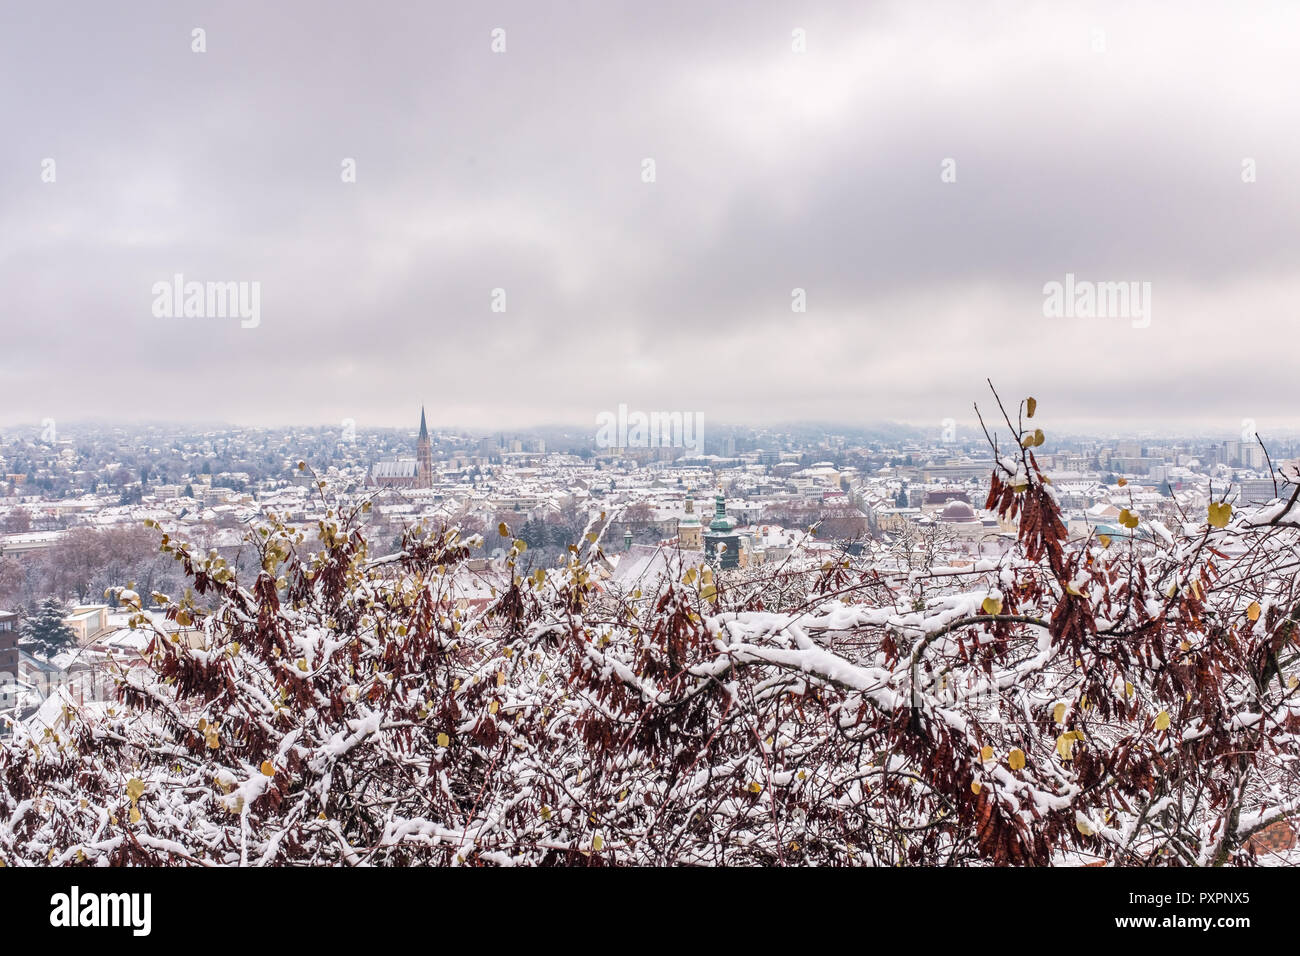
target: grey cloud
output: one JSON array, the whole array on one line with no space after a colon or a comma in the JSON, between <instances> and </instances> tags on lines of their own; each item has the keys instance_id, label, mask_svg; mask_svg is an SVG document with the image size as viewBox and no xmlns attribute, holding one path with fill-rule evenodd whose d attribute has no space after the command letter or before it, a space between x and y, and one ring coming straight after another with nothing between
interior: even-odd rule
<instances>
[{"instance_id":1,"label":"grey cloud","mask_svg":"<svg viewBox=\"0 0 1300 956\"><path fill-rule=\"evenodd\" d=\"M1289 48L1300 14L1288 3L1093 4L1086 11L1054 4L660 3L343 4L82 4L11 7L0 25L0 60L18 81L0 86L0 286L5 292L0 371L7 386L0 422L57 417L219 417L251 422L404 421L422 400L436 422L484 426L587 420L618 403L701 410L715 420L967 418L986 377L1034 392L1065 419L1102 422L1239 419L1238 404L1291 419L1287 349L1297 276L1300 153L1290 98L1300 71ZM1117 321L1053 322L1042 318L1042 285L1070 271L1090 280L1151 280L1157 315L1147 331ZM261 281L264 321L253 331L227 320L156 320L149 311L151 284L179 272L193 279ZM792 287L808 289L808 314L789 312ZM490 54L489 30L507 29L508 53ZM809 53L790 53L790 30L807 28ZM189 52L191 27L207 29L208 53ZM342 158L358 160L358 184L339 182ZM492 288L507 288L509 312L489 312ZM41 184L39 161L56 158L58 183ZM1259 182L1241 183L1242 158L1257 159ZM943 158L957 159L957 183L939 182ZM656 159L657 183L639 181L642 158ZM1105 30L1106 53L1090 50L1092 29Z\"/></svg>"}]
</instances>

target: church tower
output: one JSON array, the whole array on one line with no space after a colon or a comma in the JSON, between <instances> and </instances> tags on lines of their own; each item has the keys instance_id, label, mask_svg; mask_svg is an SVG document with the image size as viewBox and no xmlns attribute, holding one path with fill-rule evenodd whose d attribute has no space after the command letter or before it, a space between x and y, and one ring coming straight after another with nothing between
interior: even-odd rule
<instances>
[{"instance_id":1,"label":"church tower","mask_svg":"<svg viewBox=\"0 0 1300 956\"><path fill-rule=\"evenodd\" d=\"M678 535L679 547L683 550L699 551L703 549L702 532L702 526L699 518L694 511L693 493L688 489L685 506L685 516L678 522Z\"/></svg>"},{"instance_id":2,"label":"church tower","mask_svg":"<svg viewBox=\"0 0 1300 956\"><path fill-rule=\"evenodd\" d=\"M431 444L425 417L425 412L422 405L420 427L417 448L417 462L415 487L424 488L431 488L433 483L433 474Z\"/></svg>"},{"instance_id":3,"label":"church tower","mask_svg":"<svg viewBox=\"0 0 1300 956\"><path fill-rule=\"evenodd\" d=\"M704 536L704 547L706 559L724 569L737 567L739 563L740 539L735 530L736 520L727 515L724 495L720 486L715 499L715 512L710 524L709 530Z\"/></svg>"}]
</instances>

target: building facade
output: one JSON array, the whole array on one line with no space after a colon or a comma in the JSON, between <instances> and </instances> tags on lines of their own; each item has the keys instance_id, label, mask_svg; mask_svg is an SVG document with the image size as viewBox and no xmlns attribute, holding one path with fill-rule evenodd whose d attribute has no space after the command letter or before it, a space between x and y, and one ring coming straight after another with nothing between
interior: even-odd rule
<instances>
[{"instance_id":1,"label":"building facade","mask_svg":"<svg viewBox=\"0 0 1300 956\"><path fill-rule=\"evenodd\" d=\"M705 555L709 562L722 569L736 568L739 564L740 554L740 538L736 531L736 522L726 514L725 498L720 488L715 500L715 511L708 530L703 536Z\"/></svg>"},{"instance_id":2,"label":"building facade","mask_svg":"<svg viewBox=\"0 0 1300 956\"><path fill-rule=\"evenodd\" d=\"M433 483L433 474L431 440L428 432L424 407L421 411L419 434L417 441L416 458L379 461L372 465L371 478L373 485L384 488L431 488Z\"/></svg>"},{"instance_id":3,"label":"building facade","mask_svg":"<svg viewBox=\"0 0 1300 956\"><path fill-rule=\"evenodd\" d=\"M16 679L18 672L19 659L18 640L18 615L13 612L0 611L0 675L9 675Z\"/></svg>"},{"instance_id":4,"label":"building facade","mask_svg":"<svg viewBox=\"0 0 1300 956\"><path fill-rule=\"evenodd\" d=\"M703 549L703 529L699 518L694 509L693 493L688 491L685 506L685 515L678 523L677 531L679 547L684 550L699 551Z\"/></svg>"}]
</instances>

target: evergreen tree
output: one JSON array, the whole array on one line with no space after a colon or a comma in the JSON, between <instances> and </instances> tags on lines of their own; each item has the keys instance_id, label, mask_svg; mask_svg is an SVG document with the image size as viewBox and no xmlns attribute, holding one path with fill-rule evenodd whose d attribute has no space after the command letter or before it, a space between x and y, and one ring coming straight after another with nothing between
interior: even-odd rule
<instances>
[{"instance_id":1,"label":"evergreen tree","mask_svg":"<svg viewBox=\"0 0 1300 956\"><path fill-rule=\"evenodd\" d=\"M51 656L75 644L75 635L71 628L63 622L69 610L53 598L46 598L35 611L24 619L20 628L20 634L22 641L47 656Z\"/></svg>"}]
</instances>

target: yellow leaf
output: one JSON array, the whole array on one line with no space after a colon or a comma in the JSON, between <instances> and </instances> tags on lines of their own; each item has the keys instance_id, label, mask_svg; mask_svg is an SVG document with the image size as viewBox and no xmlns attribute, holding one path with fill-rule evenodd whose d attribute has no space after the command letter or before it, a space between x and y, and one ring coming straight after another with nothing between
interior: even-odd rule
<instances>
[{"instance_id":1,"label":"yellow leaf","mask_svg":"<svg viewBox=\"0 0 1300 956\"><path fill-rule=\"evenodd\" d=\"M991 746L985 745L980 752L980 757L982 761L988 761L993 759L994 751Z\"/></svg>"},{"instance_id":2,"label":"yellow leaf","mask_svg":"<svg viewBox=\"0 0 1300 956\"><path fill-rule=\"evenodd\" d=\"M1210 525L1216 528L1223 528L1227 526L1232 514L1232 505L1226 502L1212 502L1208 507L1208 521Z\"/></svg>"},{"instance_id":3,"label":"yellow leaf","mask_svg":"<svg viewBox=\"0 0 1300 956\"><path fill-rule=\"evenodd\" d=\"M1128 485L1127 479L1121 477L1117 479L1117 485L1121 487Z\"/></svg>"},{"instance_id":4,"label":"yellow leaf","mask_svg":"<svg viewBox=\"0 0 1300 956\"><path fill-rule=\"evenodd\" d=\"M262 763L260 767L261 772L266 776L271 777L275 775L275 769L272 763L268 760Z\"/></svg>"},{"instance_id":5,"label":"yellow leaf","mask_svg":"<svg viewBox=\"0 0 1300 956\"><path fill-rule=\"evenodd\" d=\"M1008 764L1012 770L1019 770L1024 768L1026 764L1026 760L1024 752L1019 748L1014 748L1009 752L1008 759Z\"/></svg>"},{"instance_id":6,"label":"yellow leaf","mask_svg":"<svg viewBox=\"0 0 1300 956\"><path fill-rule=\"evenodd\" d=\"M506 681L506 676L503 670L498 670L496 673L496 683L498 687L503 686Z\"/></svg>"},{"instance_id":7,"label":"yellow leaf","mask_svg":"<svg viewBox=\"0 0 1300 956\"><path fill-rule=\"evenodd\" d=\"M126 790L129 797L133 803L137 801L142 796L146 789L146 785L141 779L133 777L127 783Z\"/></svg>"},{"instance_id":8,"label":"yellow leaf","mask_svg":"<svg viewBox=\"0 0 1300 956\"><path fill-rule=\"evenodd\" d=\"M603 848L603 838L600 834L596 834L593 839L592 844L593 850L598 851Z\"/></svg>"},{"instance_id":9,"label":"yellow leaf","mask_svg":"<svg viewBox=\"0 0 1300 956\"><path fill-rule=\"evenodd\" d=\"M1135 513L1126 508L1121 510L1118 519L1121 525L1127 528L1132 529L1138 527L1140 520L1139 516Z\"/></svg>"},{"instance_id":10,"label":"yellow leaf","mask_svg":"<svg viewBox=\"0 0 1300 956\"><path fill-rule=\"evenodd\" d=\"M1036 412L1037 402L1035 398L1029 397L1026 401L1027 417L1032 418Z\"/></svg>"},{"instance_id":11,"label":"yellow leaf","mask_svg":"<svg viewBox=\"0 0 1300 956\"><path fill-rule=\"evenodd\" d=\"M510 537L510 531L506 523L502 522L498 526L498 532L501 537Z\"/></svg>"},{"instance_id":12,"label":"yellow leaf","mask_svg":"<svg viewBox=\"0 0 1300 956\"><path fill-rule=\"evenodd\" d=\"M1109 548L1111 542L1111 537L1105 534L1100 534L1098 539L1103 548Z\"/></svg>"},{"instance_id":13,"label":"yellow leaf","mask_svg":"<svg viewBox=\"0 0 1300 956\"><path fill-rule=\"evenodd\" d=\"M1067 733L1058 737L1056 743L1056 750L1062 761L1068 761L1072 759L1072 752L1075 741L1072 733Z\"/></svg>"},{"instance_id":14,"label":"yellow leaf","mask_svg":"<svg viewBox=\"0 0 1300 956\"><path fill-rule=\"evenodd\" d=\"M139 823L142 817L141 813L137 807L133 806L129 812L129 823L134 824Z\"/></svg>"},{"instance_id":15,"label":"yellow leaf","mask_svg":"<svg viewBox=\"0 0 1300 956\"><path fill-rule=\"evenodd\" d=\"M716 587L712 584L707 584L700 592L703 599L712 603L716 601L717 594Z\"/></svg>"},{"instance_id":16,"label":"yellow leaf","mask_svg":"<svg viewBox=\"0 0 1300 956\"><path fill-rule=\"evenodd\" d=\"M1258 602L1251 602L1247 609L1246 613L1247 619L1253 622L1259 619L1261 612L1261 607Z\"/></svg>"},{"instance_id":17,"label":"yellow leaf","mask_svg":"<svg viewBox=\"0 0 1300 956\"><path fill-rule=\"evenodd\" d=\"M1094 832L1089 824L1082 817L1076 817L1076 826L1081 835L1086 836L1092 836Z\"/></svg>"},{"instance_id":18,"label":"yellow leaf","mask_svg":"<svg viewBox=\"0 0 1300 956\"><path fill-rule=\"evenodd\" d=\"M1045 442L1045 435L1042 429L1035 429L1033 436L1033 446L1036 447L1043 445Z\"/></svg>"},{"instance_id":19,"label":"yellow leaf","mask_svg":"<svg viewBox=\"0 0 1300 956\"><path fill-rule=\"evenodd\" d=\"M756 794L762 792L762 785L755 781L749 784L747 789L752 793Z\"/></svg>"},{"instance_id":20,"label":"yellow leaf","mask_svg":"<svg viewBox=\"0 0 1300 956\"><path fill-rule=\"evenodd\" d=\"M1168 729L1171 722L1169 714L1163 709L1157 716L1155 720L1155 726L1157 730L1164 731Z\"/></svg>"},{"instance_id":21,"label":"yellow leaf","mask_svg":"<svg viewBox=\"0 0 1300 956\"><path fill-rule=\"evenodd\" d=\"M516 550L522 553L527 550L527 543L522 539L515 539L513 543Z\"/></svg>"},{"instance_id":22,"label":"yellow leaf","mask_svg":"<svg viewBox=\"0 0 1300 956\"><path fill-rule=\"evenodd\" d=\"M437 745L440 747L445 748L449 745L450 739L448 734L444 732L440 732L437 736Z\"/></svg>"},{"instance_id":23,"label":"yellow leaf","mask_svg":"<svg viewBox=\"0 0 1300 956\"><path fill-rule=\"evenodd\" d=\"M1001 600L990 595L984 599L981 606L982 610L989 615L997 615L1001 613L1002 609L1002 604Z\"/></svg>"},{"instance_id":24,"label":"yellow leaf","mask_svg":"<svg viewBox=\"0 0 1300 956\"><path fill-rule=\"evenodd\" d=\"M981 792L982 787L981 783L977 781L973 781L971 784L971 792L977 795Z\"/></svg>"},{"instance_id":25,"label":"yellow leaf","mask_svg":"<svg viewBox=\"0 0 1300 956\"><path fill-rule=\"evenodd\" d=\"M494 715L498 712L499 706L499 702L495 700L492 700L489 706L489 713Z\"/></svg>"},{"instance_id":26,"label":"yellow leaf","mask_svg":"<svg viewBox=\"0 0 1300 956\"><path fill-rule=\"evenodd\" d=\"M1066 711L1066 703L1057 703L1053 711L1053 719L1058 724L1063 724Z\"/></svg>"},{"instance_id":27,"label":"yellow leaf","mask_svg":"<svg viewBox=\"0 0 1300 956\"><path fill-rule=\"evenodd\" d=\"M1134 694L1134 685L1130 682L1125 681L1125 697L1132 697Z\"/></svg>"}]
</instances>

